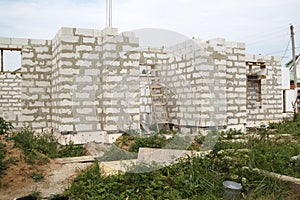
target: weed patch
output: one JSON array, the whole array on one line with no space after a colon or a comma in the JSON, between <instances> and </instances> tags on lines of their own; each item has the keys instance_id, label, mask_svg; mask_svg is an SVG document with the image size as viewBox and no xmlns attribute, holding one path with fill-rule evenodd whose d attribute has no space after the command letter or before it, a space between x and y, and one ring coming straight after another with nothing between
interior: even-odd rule
<instances>
[{"instance_id":1,"label":"weed patch","mask_svg":"<svg viewBox=\"0 0 300 200\"><path fill-rule=\"evenodd\" d=\"M6 121L1 117L0 118L0 135L6 134L7 132L12 130L13 127L11 123Z\"/></svg>"},{"instance_id":2,"label":"weed patch","mask_svg":"<svg viewBox=\"0 0 300 200\"><path fill-rule=\"evenodd\" d=\"M76 145L70 141L68 145L62 146L60 145L57 140L52 133L47 133L47 132L40 134L36 134L31 128L25 128L21 130L13 133L12 134L9 139L13 140L15 142L16 146L22 149L26 155L25 159L27 163L32 164L42 164L47 162L47 158L69 157L82 156L83 154L83 149L82 145Z\"/></svg>"}]
</instances>

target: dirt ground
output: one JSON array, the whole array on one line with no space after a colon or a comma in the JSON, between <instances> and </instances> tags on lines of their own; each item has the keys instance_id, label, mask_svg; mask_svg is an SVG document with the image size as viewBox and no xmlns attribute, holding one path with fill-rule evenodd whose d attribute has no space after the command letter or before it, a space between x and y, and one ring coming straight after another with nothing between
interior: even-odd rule
<instances>
[{"instance_id":1,"label":"dirt ground","mask_svg":"<svg viewBox=\"0 0 300 200\"><path fill-rule=\"evenodd\" d=\"M7 149L5 160L9 160L8 168L5 172L1 179L2 187L0 187L0 200L11 200L36 192L40 192L42 197L48 197L55 194L62 194L63 191L68 188L75 176L83 170L92 165L92 163L80 163L58 164L53 160L49 160L49 163L42 165L30 165L25 162L23 152L19 149L15 147L13 141L6 141L1 138L1 141L6 144L6 151ZM35 182L31 176L31 175L35 173L43 174L43 178L40 182Z\"/></svg>"}]
</instances>

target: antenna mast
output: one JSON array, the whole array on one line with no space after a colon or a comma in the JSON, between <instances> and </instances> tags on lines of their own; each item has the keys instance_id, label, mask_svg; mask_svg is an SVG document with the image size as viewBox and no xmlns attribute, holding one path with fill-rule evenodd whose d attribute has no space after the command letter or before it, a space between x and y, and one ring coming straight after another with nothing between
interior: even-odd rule
<instances>
[{"instance_id":1,"label":"antenna mast","mask_svg":"<svg viewBox=\"0 0 300 200\"><path fill-rule=\"evenodd\" d=\"M112 26L112 0L106 0L106 27L107 27L111 28Z\"/></svg>"}]
</instances>

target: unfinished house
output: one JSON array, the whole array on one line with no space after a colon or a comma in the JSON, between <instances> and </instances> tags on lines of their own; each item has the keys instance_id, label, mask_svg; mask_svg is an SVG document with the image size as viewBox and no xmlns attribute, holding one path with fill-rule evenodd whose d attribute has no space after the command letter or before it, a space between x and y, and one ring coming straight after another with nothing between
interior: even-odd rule
<instances>
[{"instance_id":1,"label":"unfinished house","mask_svg":"<svg viewBox=\"0 0 300 200\"><path fill-rule=\"evenodd\" d=\"M0 88L0 116L13 123L15 127L31 126L35 129L52 129L58 134L74 136L78 142L97 141L106 141L109 133L113 133L129 130L138 130L146 132L164 127L171 128L175 127L184 132L192 132L202 128L219 127L243 129L247 126L252 126L271 121L278 121L282 119L282 99L281 66L280 59L275 57L256 55L245 55L245 43L227 41L223 39L215 39L207 41L193 39L168 47L158 47L140 48L139 39L131 32L118 33L116 28L107 28L102 31L98 30L71 28L61 28L52 40L21 39L15 38L0 38L0 50L16 50L21 51L21 70L12 72L6 71L2 53L1 59Z\"/></svg>"}]
</instances>

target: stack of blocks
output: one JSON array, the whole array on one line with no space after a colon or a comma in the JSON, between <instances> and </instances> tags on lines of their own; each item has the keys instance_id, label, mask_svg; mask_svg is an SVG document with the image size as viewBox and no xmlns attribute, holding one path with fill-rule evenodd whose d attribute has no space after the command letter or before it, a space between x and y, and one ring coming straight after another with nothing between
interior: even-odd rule
<instances>
[{"instance_id":1,"label":"stack of blocks","mask_svg":"<svg viewBox=\"0 0 300 200\"><path fill-rule=\"evenodd\" d=\"M278 121L282 119L281 65L278 58L249 55L245 55L245 43L231 42L220 39L205 41L194 39L169 47L156 49L152 48L144 49L139 49L139 40L131 31L119 34L116 28L107 28L103 30L68 28L62 28L52 40L44 40L0 38L0 48L22 48L22 74L0 73L0 115L18 127L25 126L30 126L36 129L52 128L57 132L70 132L93 133L88 136L97 140L103 140L102 131L115 132L131 129L138 130L141 122L152 112L151 105L151 99L147 81L147 75L142 73L141 67L155 66L158 70L157 76L164 87L167 101L167 109L170 122L183 127L205 127L226 126L230 128L243 129L247 123L257 124L268 121ZM265 61L268 70L266 78L261 81L261 91L262 103L257 103L257 86L251 82L247 81L247 70L246 61Z\"/></svg>"}]
</instances>

